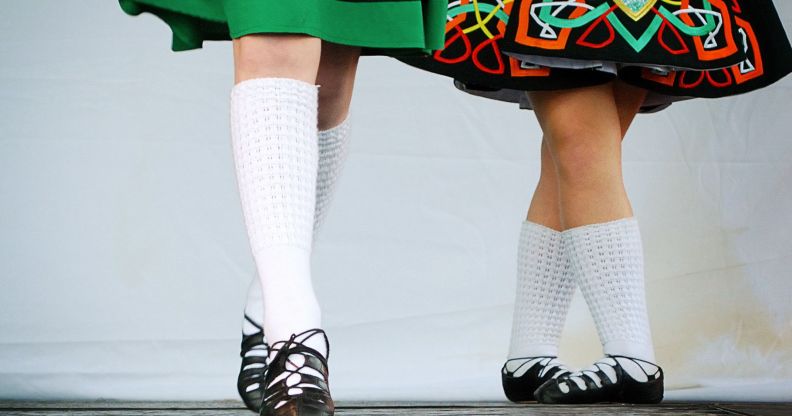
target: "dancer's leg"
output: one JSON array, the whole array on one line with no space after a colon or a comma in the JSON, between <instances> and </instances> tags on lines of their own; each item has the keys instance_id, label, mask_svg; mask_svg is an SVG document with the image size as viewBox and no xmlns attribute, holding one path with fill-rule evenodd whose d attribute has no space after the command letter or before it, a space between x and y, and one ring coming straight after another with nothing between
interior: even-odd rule
<instances>
[{"instance_id":1,"label":"dancer's leg","mask_svg":"<svg viewBox=\"0 0 792 416\"><path fill-rule=\"evenodd\" d=\"M637 115L647 95L648 91L642 88L631 85L618 80L613 83L614 98L617 108L621 130L622 140L625 138L629 128Z\"/></svg>"},{"instance_id":2,"label":"dancer's leg","mask_svg":"<svg viewBox=\"0 0 792 416\"><path fill-rule=\"evenodd\" d=\"M558 182L556 166L549 151L547 141L543 138L541 148L541 167L539 181L535 190L528 210L527 221L534 222L556 230L561 230L560 207L560 200L558 194ZM647 94L647 90L617 81L612 84L621 132L621 140L623 141Z\"/></svg>"},{"instance_id":3,"label":"dancer's leg","mask_svg":"<svg viewBox=\"0 0 792 416\"><path fill-rule=\"evenodd\" d=\"M311 282L310 261L317 167L317 89L315 85L321 50L321 41L315 38L293 35L250 35L235 40L235 71L237 83L232 93L231 114L233 147L243 211L258 272L262 285L265 311L263 325L271 342L286 340L293 334L321 326L320 311ZM317 342L316 348L322 350L325 346Z\"/></svg>"},{"instance_id":4,"label":"dancer's leg","mask_svg":"<svg viewBox=\"0 0 792 416\"><path fill-rule=\"evenodd\" d=\"M241 37L233 41L235 72L235 83L257 78L286 78L302 81L313 85L316 81L321 57L322 40L316 38L302 35L261 35L255 34Z\"/></svg>"},{"instance_id":5,"label":"dancer's leg","mask_svg":"<svg viewBox=\"0 0 792 416\"><path fill-rule=\"evenodd\" d=\"M533 222L558 231L562 230L560 214L560 204L557 174L555 163L552 159L546 139L543 138L541 145L541 156L540 177L528 209L526 220Z\"/></svg>"},{"instance_id":6,"label":"dancer's leg","mask_svg":"<svg viewBox=\"0 0 792 416\"><path fill-rule=\"evenodd\" d=\"M318 152L318 163L316 175L316 194L313 224L314 237L324 217L347 152L349 125L347 117L357 63L360 52L359 48L347 47L321 42L321 56L316 77L321 86L318 97L319 107L318 123L323 130L318 132L317 142ZM250 286L243 324L242 363L238 380L238 390L245 403L251 410L259 411L264 393L263 379L266 373L265 358L268 352L267 340L276 342L277 338L268 332L265 339L263 326L265 303L261 283L262 279L256 278ZM268 67L264 68L254 66L241 71L265 76L272 74L281 76L290 74L288 69ZM237 60L245 62L258 62L270 52L265 51L252 58ZM302 61L292 64L302 69L301 65L309 65L314 63ZM240 42L235 42L235 51L238 57L240 53ZM266 292L278 297L278 291L268 290ZM303 74L311 75L310 71L303 71ZM322 348L321 343L312 346ZM265 61L256 65L266 65ZM271 39L266 39L267 43L271 43ZM267 308L270 314L272 308Z\"/></svg>"},{"instance_id":7,"label":"dancer's leg","mask_svg":"<svg viewBox=\"0 0 792 416\"><path fill-rule=\"evenodd\" d=\"M361 53L360 48L323 42L321 58L317 80L317 84L320 85L319 96L319 129L323 131L336 127L347 119L353 91L356 72L359 58Z\"/></svg>"},{"instance_id":8,"label":"dancer's leg","mask_svg":"<svg viewBox=\"0 0 792 416\"><path fill-rule=\"evenodd\" d=\"M558 188L555 166L551 158L547 143L543 140L541 146L541 166L540 177L529 208L526 221L522 224L518 247L517 280L509 353L501 375L504 392L508 399L517 402L534 400L534 391L547 380L569 373L566 367L557 359L560 336L575 286L562 245Z\"/></svg>"},{"instance_id":9,"label":"dancer's leg","mask_svg":"<svg viewBox=\"0 0 792 416\"><path fill-rule=\"evenodd\" d=\"M560 361L546 358L557 356L558 345L575 286L574 277L561 240L561 229L558 181L556 167L548 148L547 142L543 139L541 150L541 169L539 181L529 207L526 221L523 225L518 252L517 286L509 354L502 373L504 391L509 399L515 401L533 400L533 390L545 379L538 376L555 376L564 374ZM622 141L646 95L645 90L615 81L613 88L620 123ZM546 371L532 371L539 368Z\"/></svg>"},{"instance_id":10,"label":"dancer's leg","mask_svg":"<svg viewBox=\"0 0 792 416\"><path fill-rule=\"evenodd\" d=\"M321 56L316 80L319 86L318 141L318 167L314 224L314 239L324 219L335 190L335 185L347 154L350 125L348 114L351 101L360 48L338 45L322 41ZM257 335L261 330L264 308L260 280L256 277L249 286L243 322L243 336Z\"/></svg>"},{"instance_id":11,"label":"dancer's leg","mask_svg":"<svg viewBox=\"0 0 792 416\"><path fill-rule=\"evenodd\" d=\"M624 189L621 167L621 140L637 109L629 110L631 105L642 100L609 83L601 86L573 90L531 93L531 98L557 168L564 244L567 248L576 278L592 313L606 354L626 356L630 358L599 361L596 372L577 373L538 391L536 397L545 402L582 402L615 399L607 395L636 383L638 387L618 400L625 401L655 401L662 398L662 378L659 368L640 360L654 361L645 302L642 249L639 231ZM623 92L626 98L616 98Z\"/></svg>"},{"instance_id":12,"label":"dancer's leg","mask_svg":"<svg viewBox=\"0 0 792 416\"><path fill-rule=\"evenodd\" d=\"M314 232L320 228L326 216L330 204L335 193L336 183L345 161L348 152L350 125L349 113L358 61L360 54L360 48L324 42L322 46L322 53L317 82L320 86L319 95L319 164L318 168L316 210L314 221Z\"/></svg>"},{"instance_id":13,"label":"dancer's leg","mask_svg":"<svg viewBox=\"0 0 792 416\"><path fill-rule=\"evenodd\" d=\"M599 86L559 91L531 92L531 100L555 162L558 176L562 227L566 229L632 216L632 210L623 185L621 165L621 125L614 97L612 83Z\"/></svg>"},{"instance_id":14,"label":"dancer's leg","mask_svg":"<svg viewBox=\"0 0 792 416\"><path fill-rule=\"evenodd\" d=\"M547 142L543 137L541 151L541 168L539 181L532 198L528 211L527 220L537 223L556 230L561 230L560 209L560 201L558 195L558 182L556 164L549 151ZM639 110L647 94L646 90L617 80L612 85L618 115L622 142L626 135L628 130Z\"/></svg>"}]
</instances>

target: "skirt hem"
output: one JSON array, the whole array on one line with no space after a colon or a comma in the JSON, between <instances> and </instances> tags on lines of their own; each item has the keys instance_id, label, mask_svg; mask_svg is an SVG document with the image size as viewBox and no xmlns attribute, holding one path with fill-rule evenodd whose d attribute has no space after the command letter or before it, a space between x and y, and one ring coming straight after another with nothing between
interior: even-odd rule
<instances>
[{"instance_id":1,"label":"skirt hem","mask_svg":"<svg viewBox=\"0 0 792 416\"><path fill-rule=\"evenodd\" d=\"M418 41L398 41L392 42L370 41L367 42L363 40L346 38L328 33L318 28L306 27L302 26L299 30L289 27L268 26L258 26L237 30L231 33L230 36L233 40L246 35L257 34L302 34L318 38L333 43L356 47L376 49L407 49L427 51L430 50L426 41L422 43Z\"/></svg>"}]
</instances>

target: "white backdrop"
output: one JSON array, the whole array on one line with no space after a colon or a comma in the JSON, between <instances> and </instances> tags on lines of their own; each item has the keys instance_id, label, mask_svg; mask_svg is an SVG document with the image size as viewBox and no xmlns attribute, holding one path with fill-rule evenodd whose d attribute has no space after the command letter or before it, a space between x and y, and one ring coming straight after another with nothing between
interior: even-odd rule
<instances>
[{"instance_id":1,"label":"white backdrop","mask_svg":"<svg viewBox=\"0 0 792 416\"><path fill-rule=\"evenodd\" d=\"M153 17L127 18L113 1L38 1L4 3L0 36L0 398L234 399L240 320L247 285L254 274L235 187L227 126L227 99L232 80L230 44L210 42L204 50L172 54L168 27ZM508 348L519 227L538 176L540 132L531 112L457 92L446 79L408 68L388 58L365 58L361 68L353 109L354 125L351 155L315 253L315 279L331 340L332 382L337 399L501 400L499 369ZM792 194L788 180L792 172L792 78L771 88L736 98L676 104L662 113L639 117L625 144L626 177L646 248L649 304L658 358L667 371L668 398L792 400ZM561 351L572 365L583 366L601 355L596 334L582 299L576 294ZM787 29L792 29L792 2L777 1Z\"/></svg>"}]
</instances>

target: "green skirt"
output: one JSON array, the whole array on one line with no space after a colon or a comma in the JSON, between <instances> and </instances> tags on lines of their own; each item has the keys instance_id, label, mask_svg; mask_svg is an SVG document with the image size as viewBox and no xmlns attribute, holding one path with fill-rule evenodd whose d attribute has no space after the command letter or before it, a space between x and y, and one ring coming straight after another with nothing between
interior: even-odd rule
<instances>
[{"instance_id":1,"label":"green skirt","mask_svg":"<svg viewBox=\"0 0 792 416\"><path fill-rule=\"evenodd\" d=\"M366 54L404 55L443 49L447 2L434 0L377 0L359 1L337 0L119 0L122 10L132 16L148 12L156 15L169 25L173 33L172 50L179 51L200 48L205 40L228 40L255 33L294 33L314 36L333 43L363 47Z\"/></svg>"}]
</instances>

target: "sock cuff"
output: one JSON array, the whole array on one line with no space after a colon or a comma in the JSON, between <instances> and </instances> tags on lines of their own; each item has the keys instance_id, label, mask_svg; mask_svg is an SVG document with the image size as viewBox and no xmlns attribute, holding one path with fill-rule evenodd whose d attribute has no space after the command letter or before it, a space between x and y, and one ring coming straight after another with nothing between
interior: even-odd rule
<instances>
[{"instance_id":1,"label":"sock cuff","mask_svg":"<svg viewBox=\"0 0 792 416\"><path fill-rule=\"evenodd\" d=\"M300 80L288 78L268 77L254 78L242 81L236 84L232 89L232 96L260 90L281 89L294 91L297 94L306 94L318 96L318 86Z\"/></svg>"},{"instance_id":2,"label":"sock cuff","mask_svg":"<svg viewBox=\"0 0 792 416\"><path fill-rule=\"evenodd\" d=\"M548 227L541 224L526 220L521 224L521 246L535 240L544 240L555 241L560 240L561 232Z\"/></svg>"},{"instance_id":3,"label":"sock cuff","mask_svg":"<svg viewBox=\"0 0 792 416\"><path fill-rule=\"evenodd\" d=\"M350 128L350 124L351 114L347 114L343 121L337 125L328 129L319 131L320 139L324 138L328 138L341 137L346 136Z\"/></svg>"},{"instance_id":4,"label":"sock cuff","mask_svg":"<svg viewBox=\"0 0 792 416\"><path fill-rule=\"evenodd\" d=\"M318 144L320 152L320 172L323 167L327 167L331 165L335 166L337 161L335 159L345 160L350 128L349 115L345 120L336 126L326 130L322 130L318 131Z\"/></svg>"},{"instance_id":5,"label":"sock cuff","mask_svg":"<svg viewBox=\"0 0 792 416\"><path fill-rule=\"evenodd\" d=\"M638 228L638 222L635 216L609 221L579 226L565 230L561 232L564 238L569 238L584 234L588 234L595 233L604 229L637 230Z\"/></svg>"},{"instance_id":6,"label":"sock cuff","mask_svg":"<svg viewBox=\"0 0 792 416\"><path fill-rule=\"evenodd\" d=\"M284 78L254 78L237 83L232 89L230 96L230 109L232 116L232 125L250 118L249 114L251 110L261 114L271 114L280 120L279 125L284 123L314 131L310 133L316 138L317 133L318 101L318 88L314 85L299 80ZM267 127L272 123L265 121Z\"/></svg>"},{"instance_id":7,"label":"sock cuff","mask_svg":"<svg viewBox=\"0 0 792 416\"><path fill-rule=\"evenodd\" d=\"M538 223L526 220L522 224L519 243L519 250L523 253L537 249L531 247L542 247L542 250L554 256L561 256L563 252L562 232L558 231Z\"/></svg>"}]
</instances>

